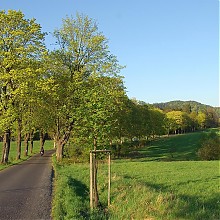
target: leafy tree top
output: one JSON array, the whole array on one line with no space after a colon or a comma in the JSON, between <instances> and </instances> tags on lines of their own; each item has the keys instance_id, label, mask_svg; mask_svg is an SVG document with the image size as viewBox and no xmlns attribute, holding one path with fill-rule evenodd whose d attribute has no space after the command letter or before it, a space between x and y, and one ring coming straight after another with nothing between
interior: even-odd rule
<instances>
[{"instance_id":1,"label":"leafy tree top","mask_svg":"<svg viewBox=\"0 0 220 220\"><path fill-rule=\"evenodd\" d=\"M66 16L66 19L63 19L63 26L59 29L55 30L54 35L56 37L59 50L57 51L62 61L72 74L77 71L84 72L86 78L91 74L105 74L107 75L112 74L114 75L120 72L121 67L118 63L116 57L109 52L108 47L108 42L106 38L102 33L98 31L98 27L94 20L85 15L81 15L77 13L76 18Z\"/></svg>"}]
</instances>

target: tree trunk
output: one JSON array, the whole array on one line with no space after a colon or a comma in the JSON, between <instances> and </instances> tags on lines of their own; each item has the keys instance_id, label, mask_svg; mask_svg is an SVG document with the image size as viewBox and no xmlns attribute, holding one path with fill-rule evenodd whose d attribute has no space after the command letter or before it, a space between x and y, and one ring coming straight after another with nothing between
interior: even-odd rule
<instances>
[{"instance_id":1,"label":"tree trunk","mask_svg":"<svg viewBox=\"0 0 220 220\"><path fill-rule=\"evenodd\" d=\"M75 122L74 120L70 122L68 126L67 125L65 133L61 136L59 121L59 118L57 121L57 130L55 136L56 141L56 145L57 149L56 150L56 154L57 160L62 160L63 156L64 147L68 141L70 137L72 129L73 129L74 122Z\"/></svg>"},{"instance_id":2,"label":"tree trunk","mask_svg":"<svg viewBox=\"0 0 220 220\"><path fill-rule=\"evenodd\" d=\"M33 148L34 146L33 141L34 135L34 131L32 130L29 135L30 139L30 151L31 155L33 152Z\"/></svg>"},{"instance_id":3,"label":"tree trunk","mask_svg":"<svg viewBox=\"0 0 220 220\"><path fill-rule=\"evenodd\" d=\"M54 142L54 149L56 149L56 144L57 146L56 142L56 138L55 135L53 136Z\"/></svg>"},{"instance_id":4,"label":"tree trunk","mask_svg":"<svg viewBox=\"0 0 220 220\"><path fill-rule=\"evenodd\" d=\"M18 120L17 136L17 157L16 158L17 160L21 159L21 141L22 143L21 136L21 128L22 130L21 125L21 120Z\"/></svg>"},{"instance_id":5,"label":"tree trunk","mask_svg":"<svg viewBox=\"0 0 220 220\"><path fill-rule=\"evenodd\" d=\"M167 135L169 138L170 131L169 127L167 130Z\"/></svg>"},{"instance_id":6,"label":"tree trunk","mask_svg":"<svg viewBox=\"0 0 220 220\"><path fill-rule=\"evenodd\" d=\"M45 139L46 137L43 131L41 129L40 134L40 150L43 146L44 148Z\"/></svg>"},{"instance_id":7,"label":"tree trunk","mask_svg":"<svg viewBox=\"0 0 220 220\"><path fill-rule=\"evenodd\" d=\"M57 147L56 152L56 156L58 161L62 160L63 159L63 155L64 143L63 145L62 141L57 141L56 144Z\"/></svg>"},{"instance_id":8,"label":"tree trunk","mask_svg":"<svg viewBox=\"0 0 220 220\"><path fill-rule=\"evenodd\" d=\"M93 187L94 185L93 193L94 191L94 207L95 207L97 208L99 204L99 199L98 190L98 186L97 182L98 182L97 178L98 164L96 159L96 155L94 155L94 167L93 171L94 179L93 177L94 182Z\"/></svg>"},{"instance_id":9,"label":"tree trunk","mask_svg":"<svg viewBox=\"0 0 220 220\"><path fill-rule=\"evenodd\" d=\"M29 140L29 135L28 132L25 136L24 144L25 148L25 152L24 155L27 156L28 156L28 152Z\"/></svg>"},{"instance_id":10,"label":"tree trunk","mask_svg":"<svg viewBox=\"0 0 220 220\"><path fill-rule=\"evenodd\" d=\"M10 150L10 140L11 132L9 128L4 134L3 141L3 149L1 163L7 163L8 161L9 154Z\"/></svg>"},{"instance_id":11,"label":"tree trunk","mask_svg":"<svg viewBox=\"0 0 220 220\"><path fill-rule=\"evenodd\" d=\"M93 194L94 202L94 207L96 207L97 208L99 204L98 186L97 185L97 178L98 164L96 158L96 153L94 154L93 167L94 165L93 170L93 182L94 180L93 187L94 187L93 191L94 195ZM97 139L98 138L94 137L94 151L96 151L97 147Z\"/></svg>"}]
</instances>

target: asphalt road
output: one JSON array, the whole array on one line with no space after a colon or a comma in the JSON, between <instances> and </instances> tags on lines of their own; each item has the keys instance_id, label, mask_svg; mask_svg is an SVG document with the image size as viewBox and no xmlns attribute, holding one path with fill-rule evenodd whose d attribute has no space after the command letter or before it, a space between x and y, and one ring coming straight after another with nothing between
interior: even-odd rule
<instances>
[{"instance_id":1,"label":"asphalt road","mask_svg":"<svg viewBox=\"0 0 220 220\"><path fill-rule=\"evenodd\" d=\"M51 212L52 190L52 166L51 157L55 150L51 150L49 151L45 151L45 154L41 157L39 154L32 157L28 160L20 164L13 166L2 171L0 171L0 219L3 220L27 219L28 220L46 220L51 219Z\"/></svg>"}]
</instances>

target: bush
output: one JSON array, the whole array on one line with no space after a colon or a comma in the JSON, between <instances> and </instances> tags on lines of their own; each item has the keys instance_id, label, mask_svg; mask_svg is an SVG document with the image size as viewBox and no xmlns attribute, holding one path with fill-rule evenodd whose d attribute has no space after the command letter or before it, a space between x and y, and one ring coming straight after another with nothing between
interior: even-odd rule
<instances>
[{"instance_id":1,"label":"bush","mask_svg":"<svg viewBox=\"0 0 220 220\"><path fill-rule=\"evenodd\" d=\"M77 144L72 141L71 141L67 147L66 147L64 152L65 158L74 163L83 162L88 162L89 160L89 150L90 150L88 146L85 146L77 143Z\"/></svg>"},{"instance_id":2,"label":"bush","mask_svg":"<svg viewBox=\"0 0 220 220\"><path fill-rule=\"evenodd\" d=\"M213 132L210 133L205 135L204 135L201 140L201 147L198 151L198 156L203 160L219 160L220 158L220 139L217 133Z\"/></svg>"}]
</instances>

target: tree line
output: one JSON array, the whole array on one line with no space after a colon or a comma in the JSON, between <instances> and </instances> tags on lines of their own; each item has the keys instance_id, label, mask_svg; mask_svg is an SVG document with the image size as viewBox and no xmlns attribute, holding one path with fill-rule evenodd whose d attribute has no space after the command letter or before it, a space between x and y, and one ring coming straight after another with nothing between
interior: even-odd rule
<instances>
[{"instance_id":1,"label":"tree line","mask_svg":"<svg viewBox=\"0 0 220 220\"><path fill-rule=\"evenodd\" d=\"M9 10L8 12L0 11L0 131L3 145L1 163L7 163L10 151L10 141L15 138L17 142L17 159L21 158L21 141L25 140L25 154L29 153L28 142L32 151L34 134L39 133L41 147L44 143L47 134L54 139L57 159L61 160L71 139L74 144L74 150L84 147L96 149L102 145L117 143L121 143L126 139L137 139L154 137L159 135L185 132L207 127L207 120L213 120L203 112L195 112L173 111L166 112L155 107L127 97L120 70L123 68L114 55L110 53L107 39L98 29L96 22L87 16L78 14L74 17L66 17L61 27L52 33L57 42L53 50L47 49L45 43L46 33L42 32L41 26L33 19L26 19L22 11ZM213 122L212 126L217 125Z\"/></svg>"}]
</instances>

